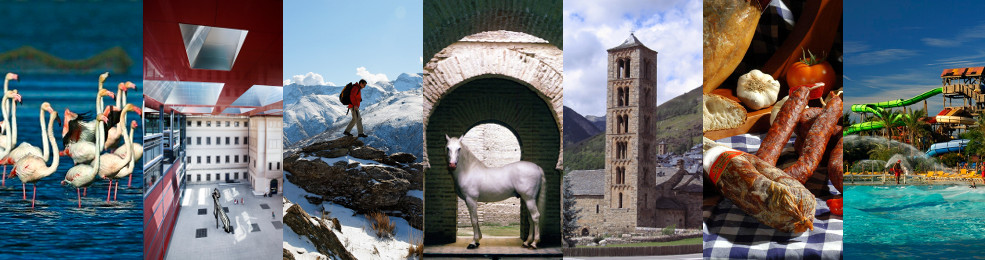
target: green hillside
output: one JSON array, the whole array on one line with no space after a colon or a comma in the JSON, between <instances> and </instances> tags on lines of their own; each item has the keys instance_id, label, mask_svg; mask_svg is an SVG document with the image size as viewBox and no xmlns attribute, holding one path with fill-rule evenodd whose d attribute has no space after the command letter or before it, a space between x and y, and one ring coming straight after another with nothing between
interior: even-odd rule
<instances>
[{"instance_id":1,"label":"green hillside","mask_svg":"<svg viewBox=\"0 0 985 260\"><path fill-rule=\"evenodd\" d=\"M702 93L700 86L684 94L674 98L657 107L657 121L654 126L656 129L657 143L665 142L670 153L681 154L691 147L700 142L702 133L701 104ZM572 145L566 145L564 151L564 171L579 170L600 169L604 168L605 133L604 132Z\"/></svg>"}]
</instances>

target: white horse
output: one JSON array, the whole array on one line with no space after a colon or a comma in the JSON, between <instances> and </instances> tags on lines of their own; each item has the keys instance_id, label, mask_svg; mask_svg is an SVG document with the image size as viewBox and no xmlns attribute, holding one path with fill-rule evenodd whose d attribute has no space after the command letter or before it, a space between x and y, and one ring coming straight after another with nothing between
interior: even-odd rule
<instances>
[{"instance_id":1,"label":"white horse","mask_svg":"<svg viewBox=\"0 0 985 260\"><path fill-rule=\"evenodd\" d=\"M477 216L477 202L493 202L500 201L513 197L519 197L526 204L531 220L527 239L523 242L523 247L536 249L540 239L541 210L545 209L546 193L545 185L546 181L542 168L531 162L519 161L499 167L488 167L475 156L467 147L463 146L458 137L452 138L446 135L447 145L446 145L449 161L448 167L452 172L457 187L456 192L466 203L474 233L474 242L468 245L468 249L478 248L481 236Z\"/></svg>"}]
</instances>

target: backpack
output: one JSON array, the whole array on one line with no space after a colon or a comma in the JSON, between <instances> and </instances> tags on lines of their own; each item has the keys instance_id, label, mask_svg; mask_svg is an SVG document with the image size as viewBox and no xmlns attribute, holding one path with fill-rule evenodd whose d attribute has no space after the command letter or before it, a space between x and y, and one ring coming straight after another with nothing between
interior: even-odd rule
<instances>
[{"instance_id":1,"label":"backpack","mask_svg":"<svg viewBox=\"0 0 985 260\"><path fill-rule=\"evenodd\" d=\"M350 105L351 103L351 98L350 98L353 85L352 83L347 83L347 84L343 89L339 96L340 102L344 105Z\"/></svg>"}]
</instances>

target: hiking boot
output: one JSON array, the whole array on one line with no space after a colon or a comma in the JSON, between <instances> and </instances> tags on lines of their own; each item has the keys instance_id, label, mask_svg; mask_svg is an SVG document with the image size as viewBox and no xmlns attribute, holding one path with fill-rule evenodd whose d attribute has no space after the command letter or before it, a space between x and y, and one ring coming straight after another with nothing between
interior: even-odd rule
<instances>
[{"instance_id":1,"label":"hiking boot","mask_svg":"<svg viewBox=\"0 0 985 260\"><path fill-rule=\"evenodd\" d=\"M354 136L352 134L348 132L344 132L344 135L350 137Z\"/></svg>"},{"instance_id":2,"label":"hiking boot","mask_svg":"<svg viewBox=\"0 0 985 260\"><path fill-rule=\"evenodd\" d=\"M362 138L369 137L367 135L363 134L359 134L358 137L364 137Z\"/></svg>"}]
</instances>

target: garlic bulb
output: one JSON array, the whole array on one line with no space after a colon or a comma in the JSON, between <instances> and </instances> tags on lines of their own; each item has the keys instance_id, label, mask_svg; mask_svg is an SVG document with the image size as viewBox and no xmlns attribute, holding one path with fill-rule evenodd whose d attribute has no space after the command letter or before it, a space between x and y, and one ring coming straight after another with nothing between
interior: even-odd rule
<instances>
[{"instance_id":1,"label":"garlic bulb","mask_svg":"<svg viewBox=\"0 0 985 260\"><path fill-rule=\"evenodd\" d=\"M780 88L780 83L769 75L757 70L753 70L738 78L737 96L746 106L753 110L759 110L774 104L777 100Z\"/></svg>"}]
</instances>

